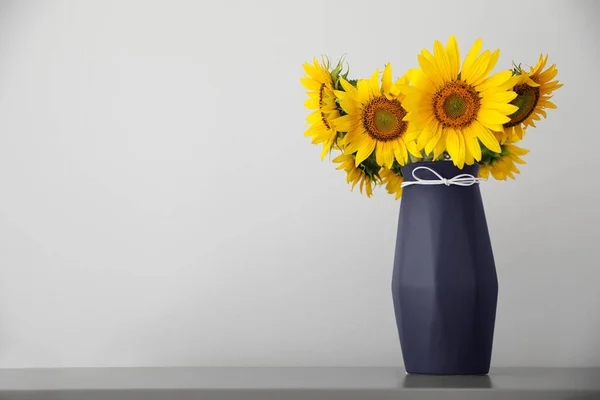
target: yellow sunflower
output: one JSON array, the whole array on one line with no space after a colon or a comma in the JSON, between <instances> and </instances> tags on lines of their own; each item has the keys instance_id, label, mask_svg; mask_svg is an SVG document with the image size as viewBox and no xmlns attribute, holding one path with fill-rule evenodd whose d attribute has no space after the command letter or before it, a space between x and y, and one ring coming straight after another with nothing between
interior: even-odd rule
<instances>
[{"instance_id":1,"label":"yellow sunflower","mask_svg":"<svg viewBox=\"0 0 600 400\"><path fill-rule=\"evenodd\" d=\"M368 175L361 169L356 166L355 161L355 155L344 152L333 159L333 162L341 164L336 169L340 170L343 169L347 172L347 183L352 183L351 191L358 183L361 195L363 192L364 187L367 197L371 197L373 189L376 183L374 179Z\"/></svg>"},{"instance_id":2,"label":"yellow sunflower","mask_svg":"<svg viewBox=\"0 0 600 400\"><path fill-rule=\"evenodd\" d=\"M337 134L337 132L331 121L339 116L333 85L333 79L329 69L329 65L323 60L321 64L314 57L313 64L308 63L302 64L307 76L301 78L301 82L308 91L309 99L305 101L305 107L314 110L307 118L307 122L310 126L304 135L312 137L312 143L315 144L323 143L323 150L321 154L321 159L324 159L334 144Z\"/></svg>"},{"instance_id":3,"label":"yellow sunflower","mask_svg":"<svg viewBox=\"0 0 600 400\"><path fill-rule=\"evenodd\" d=\"M556 108L556 105L549 100L552 96L553 91L563 86L558 80L551 80L557 75L558 71L555 64L543 71L549 57L541 55L537 64L527 72L523 71L519 68L516 69L516 73L513 90L517 93L517 97L510 103L518 107L517 111L509 116L511 120L503 125L504 129L502 139L510 141L516 141L523 138L525 129L529 126L535 127L534 120L540 120L540 115L546 119L547 115L544 108Z\"/></svg>"},{"instance_id":4,"label":"yellow sunflower","mask_svg":"<svg viewBox=\"0 0 600 400\"><path fill-rule=\"evenodd\" d=\"M392 84L392 71L389 63L384 69L381 81L381 89L379 85L379 74L377 70L370 79L360 79L355 87L344 79L339 79L344 90L335 92L340 101L340 105L347 115L342 116L332 121L340 132L346 132L344 139L346 153L356 153L355 164L357 166L375 151L376 162L381 166L391 167L395 158L402 166L408 162L408 152L417 157L421 156L417 149L415 143L405 141L405 137L410 133L411 124L403 120L406 114L403 104L404 95L399 92L397 85L409 83L406 75Z\"/></svg>"},{"instance_id":5,"label":"yellow sunflower","mask_svg":"<svg viewBox=\"0 0 600 400\"><path fill-rule=\"evenodd\" d=\"M404 180L403 177L388 169L382 169L380 173L380 177L382 178L381 184L386 185L386 189L389 194L395 194L395 199L397 200L401 198L402 194L402 187L401 185Z\"/></svg>"},{"instance_id":6,"label":"yellow sunflower","mask_svg":"<svg viewBox=\"0 0 600 400\"><path fill-rule=\"evenodd\" d=\"M526 154L530 151L508 142L503 144L501 153L492 155L490 159L480 165L479 173L479 177L488 179L490 173L496 180L507 180L507 177L515 179L514 173L515 174L521 173L515 164L523 164L527 163L520 157Z\"/></svg>"},{"instance_id":7,"label":"yellow sunflower","mask_svg":"<svg viewBox=\"0 0 600 400\"><path fill-rule=\"evenodd\" d=\"M480 160L482 156L478 140L491 151L500 152L500 147L493 131L502 131L502 124L510 121L509 115L517 111L517 107L509 103L518 95L514 92L500 87L513 76L510 70L503 71L488 77L499 57L499 50L492 52L487 50L480 54L482 43L481 39L477 39L465 58L460 71L460 59L459 50L455 37L451 36L445 48L439 41L435 42L433 55L424 48L418 58L420 69L411 70L411 86L403 85L400 89L406 92L407 96L404 102L408 113L405 119L421 129L416 136L418 148L429 154L433 151L435 159L446 150L451 157L454 164L461 168L466 164L473 164L475 160Z\"/></svg>"}]
</instances>

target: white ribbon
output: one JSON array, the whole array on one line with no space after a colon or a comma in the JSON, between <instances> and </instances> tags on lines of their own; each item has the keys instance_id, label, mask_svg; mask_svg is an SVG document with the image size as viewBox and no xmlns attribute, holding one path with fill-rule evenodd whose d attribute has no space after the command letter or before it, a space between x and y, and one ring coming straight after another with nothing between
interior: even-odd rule
<instances>
[{"instance_id":1,"label":"white ribbon","mask_svg":"<svg viewBox=\"0 0 600 400\"><path fill-rule=\"evenodd\" d=\"M424 166L419 166L413 169L412 174L414 181L403 181L401 185L402 188L407 186L414 185L444 185L448 186L452 185L463 186L470 186L484 181L484 179L478 178L472 175L468 174L461 174L449 179L443 177L431 168ZM426 170L434 174L438 179L431 180L423 179L419 178L414 174L419 170Z\"/></svg>"}]
</instances>

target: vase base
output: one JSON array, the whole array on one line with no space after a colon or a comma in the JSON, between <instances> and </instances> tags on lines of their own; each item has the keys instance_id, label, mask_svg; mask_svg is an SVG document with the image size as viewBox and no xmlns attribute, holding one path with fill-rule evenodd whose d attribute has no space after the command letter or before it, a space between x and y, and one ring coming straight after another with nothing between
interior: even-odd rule
<instances>
[{"instance_id":1,"label":"vase base","mask_svg":"<svg viewBox=\"0 0 600 400\"><path fill-rule=\"evenodd\" d=\"M485 376L489 375L489 371L485 372L410 372L405 370L405 375L409 375L430 376Z\"/></svg>"},{"instance_id":2,"label":"vase base","mask_svg":"<svg viewBox=\"0 0 600 400\"><path fill-rule=\"evenodd\" d=\"M447 374L413 373L407 372L402 381L402 386L406 388L425 388L430 389L437 388L441 389L456 388L472 388L476 389L485 388L492 388L492 383L488 374Z\"/></svg>"},{"instance_id":3,"label":"vase base","mask_svg":"<svg viewBox=\"0 0 600 400\"><path fill-rule=\"evenodd\" d=\"M487 376L490 374L488 373L432 373L422 372L416 373L406 372L405 370L405 375L409 375L430 376Z\"/></svg>"}]
</instances>

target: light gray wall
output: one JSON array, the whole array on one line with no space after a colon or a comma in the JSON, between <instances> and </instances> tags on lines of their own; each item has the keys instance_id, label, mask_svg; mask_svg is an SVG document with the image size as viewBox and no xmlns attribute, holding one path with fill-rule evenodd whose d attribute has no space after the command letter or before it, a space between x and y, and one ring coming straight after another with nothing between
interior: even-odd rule
<instances>
[{"instance_id":1,"label":"light gray wall","mask_svg":"<svg viewBox=\"0 0 600 400\"><path fill-rule=\"evenodd\" d=\"M365 77L391 60L396 76L415 66L419 50L456 33L463 56L478 35L486 48L502 48L499 67L508 68L513 60L533 64L541 52L549 52L565 85L554 98L560 107L528 134L524 144L532 150L516 182L487 182L482 187L501 285L493 365L600 365L600 304L598 252L600 235L598 158L600 143L598 124L599 4L592 1L315 1L233 1L4 1L0 3L0 367L207 365L212 366L402 365L389 290L399 203L379 189L372 200L349 191L344 174L319 158L320 149L303 136L305 115L301 63L325 52L335 59L346 52L354 77Z\"/></svg>"}]
</instances>

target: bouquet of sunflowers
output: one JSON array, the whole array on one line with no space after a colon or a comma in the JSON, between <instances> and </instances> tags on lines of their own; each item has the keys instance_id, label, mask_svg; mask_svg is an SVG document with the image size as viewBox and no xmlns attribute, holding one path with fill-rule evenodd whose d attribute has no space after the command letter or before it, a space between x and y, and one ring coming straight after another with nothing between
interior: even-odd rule
<instances>
[{"instance_id":1,"label":"bouquet of sunflowers","mask_svg":"<svg viewBox=\"0 0 600 400\"><path fill-rule=\"evenodd\" d=\"M535 127L534 121L546 116L545 108L557 108L550 100L554 91L562 86L555 78L558 72L555 65L546 68L547 56L541 55L537 64L526 71L519 65L490 75L499 58L499 50L481 52L482 39L476 41L461 64L458 43L452 35L445 48L439 41L435 41L433 54L425 49L418 56L419 68L411 69L394 82L390 63L385 65L382 76L377 69L369 79L348 80L348 69L344 70L344 59L340 60L334 68L326 58L303 64L306 76L301 79L309 97L304 106L314 111L307 117L308 129L304 135L312 137L312 143L323 146L322 159L333 150L340 153L332 160L347 172L347 182L356 185L370 197L375 185L384 185L389 193L401 198L403 180L401 167L409 163L423 161L451 160L460 170L465 165L480 163L479 176L486 179L491 174L495 179L504 180L519 172L516 164L525 164L522 158L529 151L517 146L528 127Z\"/></svg>"}]
</instances>

